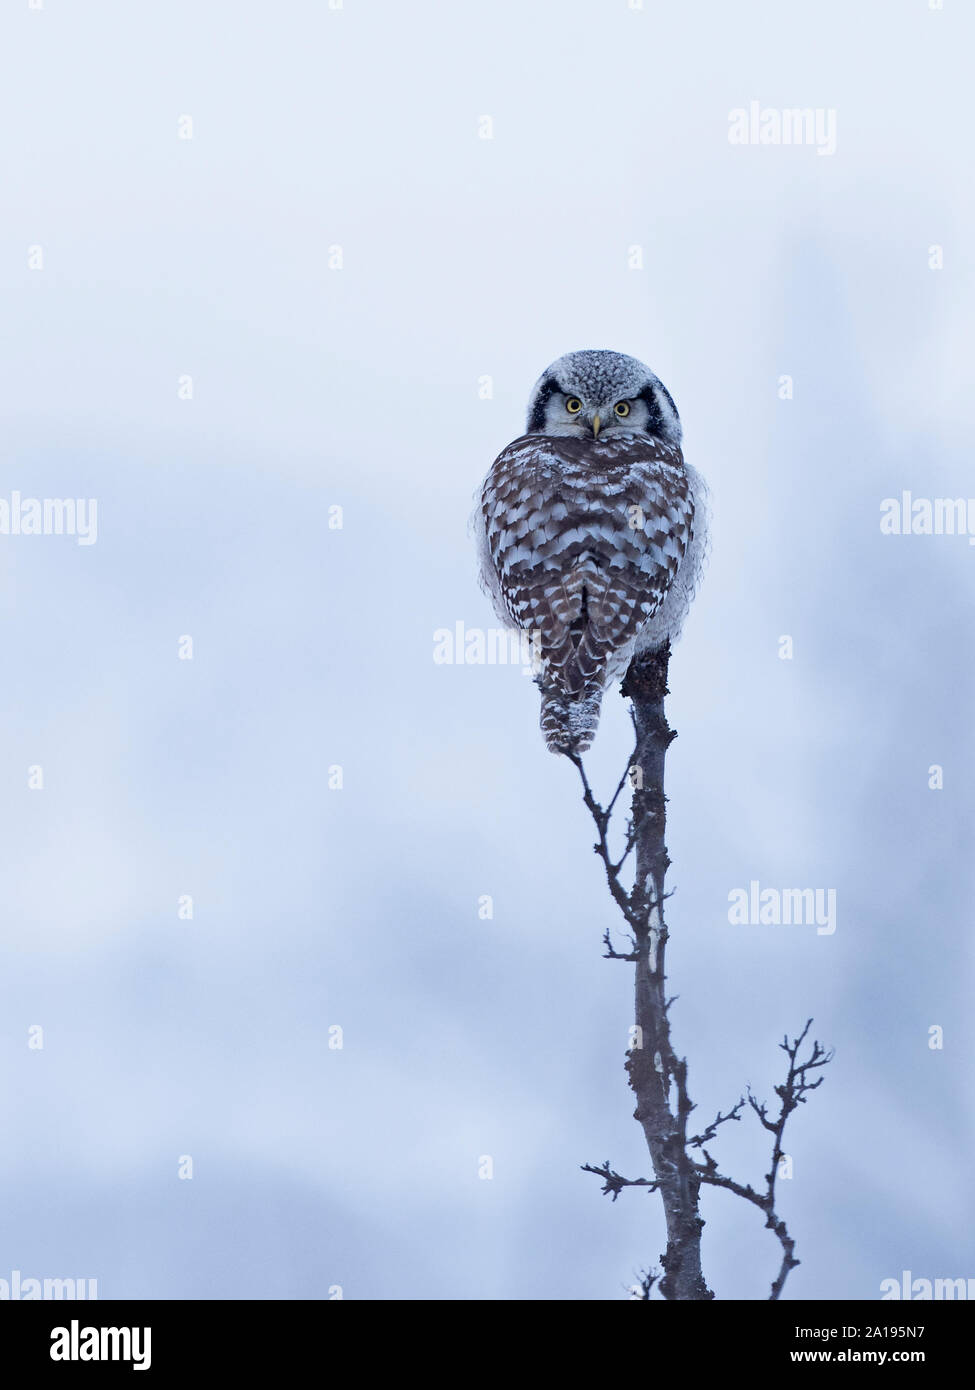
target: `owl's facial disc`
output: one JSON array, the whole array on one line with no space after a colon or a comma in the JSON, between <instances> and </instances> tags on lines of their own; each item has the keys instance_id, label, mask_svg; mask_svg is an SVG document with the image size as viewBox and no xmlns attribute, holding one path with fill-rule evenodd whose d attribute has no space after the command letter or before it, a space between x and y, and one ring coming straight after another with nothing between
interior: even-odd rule
<instances>
[{"instance_id":1,"label":"owl's facial disc","mask_svg":"<svg viewBox=\"0 0 975 1390\"><path fill-rule=\"evenodd\" d=\"M626 355L604 350L588 350L567 354L552 364L535 385L529 403L527 432L601 440L626 434L643 433L679 446L682 428L673 400L661 382L643 363Z\"/></svg>"},{"instance_id":2,"label":"owl's facial disc","mask_svg":"<svg viewBox=\"0 0 975 1390\"><path fill-rule=\"evenodd\" d=\"M600 398L584 394L581 388L575 392L562 388L554 381L543 402L538 423L540 431L547 434L583 438L604 438L621 432L630 433L648 429L650 422L650 409L647 402L638 398Z\"/></svg>"}]
</instances>

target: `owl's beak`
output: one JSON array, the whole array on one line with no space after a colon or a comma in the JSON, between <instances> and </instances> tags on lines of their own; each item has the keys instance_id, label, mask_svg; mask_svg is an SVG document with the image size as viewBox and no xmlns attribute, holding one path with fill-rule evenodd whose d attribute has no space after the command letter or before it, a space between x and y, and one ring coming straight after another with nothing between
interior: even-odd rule
<instances>
[{"instance_id":1,"label":"owl's beak","mask_svg":"<svg viewBox=\"0 0 975 1390\"><path fill-rule=\"evenodd\" d=\"M600 417L597 412L593 417L592 422L592 426L594 438L598 437L600 426Z\"/></svg>"}]
</instances>

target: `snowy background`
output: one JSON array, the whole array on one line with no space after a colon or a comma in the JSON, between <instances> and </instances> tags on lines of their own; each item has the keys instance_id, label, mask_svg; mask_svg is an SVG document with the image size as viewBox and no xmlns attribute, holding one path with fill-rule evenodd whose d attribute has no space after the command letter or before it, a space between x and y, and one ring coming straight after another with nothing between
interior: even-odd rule
<instances>
[{"instance_id":1,"label":"snowy background","mask_svg":"<svg viewBox=\"0 0 975 1390\"><path fill-rule=\"evenodd\" d=\"M99 1296L350 1298L616 1299L664 1247L657 1199L629 1191L614 1206L578 1165L605 1160L634 1177L648 1166L624 1077L631 970L601 959L601 932L614 922L572 768L543 749L533 685L514 668L434 664L435 629L492 625L465 529L474 489L500 447L520 432L531 383L564 350L608 346L645 359L677 399L688 456L712 485L712 562L672 664L670 718L680 735L669 756L673 1021L703 1124L750 1084L768 1098L781 1072L777 1042L808 1018L838 1053L821 1090L793 1120L781 1207L799 1243L790 1297L877 1299L883 1278L975 1276L972 1242L973 552L964 537L880 535L881 499L972 495L973 191L969 173L971 10L910 0L658 4L608 0L457 5L375 0L138 4L17 0L0 19L0 273L4 293L2 495L97 498L99 538L0 536L2 937L0 988L0 1275L97 1277ZM705 1270L719 1297L764 1298L779 1255L757 1212L723 1193L705 1194ZM728 893L751 882L836 889L838 930L728 924ZM761 105L836 109L837 150L729 144L729 111ZM610 694L590 770L599 791L612 786L630 748L624 702ZM715 1146L727 1170L756 1182L768 1164L762 1137L748 1119Z\"/></svg>"}]
</instances>

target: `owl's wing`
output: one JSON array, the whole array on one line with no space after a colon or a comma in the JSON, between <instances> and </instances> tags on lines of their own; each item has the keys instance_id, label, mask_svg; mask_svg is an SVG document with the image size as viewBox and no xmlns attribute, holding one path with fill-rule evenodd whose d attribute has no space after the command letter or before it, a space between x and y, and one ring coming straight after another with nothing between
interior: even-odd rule
<instances>
[{"instance_id":1,"label":"owl's wing","mask_svg":"<svg viewBox=\"0 0 975 1390\"><path fill-rule=\"evenodd\" d=\"M602 684L612 655L631 645L644 623L654 614L673 583L690 541L694 509L679 449L642 435L622 435L606 442L533 435L515 441L498 457L483 486L481 501L485 544L502 602L515 626L535 632L548 679L571 696Z\"/></svg>"}]
</instances>

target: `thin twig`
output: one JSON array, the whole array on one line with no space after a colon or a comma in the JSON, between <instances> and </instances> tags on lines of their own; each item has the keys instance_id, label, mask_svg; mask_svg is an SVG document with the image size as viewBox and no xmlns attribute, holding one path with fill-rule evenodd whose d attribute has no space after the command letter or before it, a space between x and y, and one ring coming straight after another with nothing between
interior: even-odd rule
<instances>
[{"instance_id":1,"label":"thin twig","mask_svg":"<svg viewBox=\"0 0 975 1390\"><path fill-rule=\"evenodd\" d=\"M788 1118L825 1079L821 1075L814 1081L807 1079L810 1073L825 1066L832 1060L833 1052L814 1039L808 1059L799 1062L799 1052L812 1024L810 1018L803 1029L791 1043L787 1035L779 1046L789 1057L789 1067L785 1082L774 1088L780 1102L778 1114L770 1119L767 1105L756 1100L751 1091L725 1117L720 1114L699 1139L709 1142L718 1126L729 1119L740 1119L739 1112L746 1100L764 1128L773 1135L771 1162L764 1192L757 1191L751 1186L738 1183L719 1172L717 1163L702 1144L691 1139L692 1146L701 1148L706 1162L696 1164L702 1183L727 1190L759 1207L766 1217L766 1227L774 1232L782 1248L782 1261L777 1275L771 1286L770 1302L780 1297L788 1275L800 1262L794 1255L795 1243L784 1221L775 1210L776 1184L780 1160L785 1156L782 1146L785 1128Z\"/></svg>"},{"instance_id":2,"label":"thin twig","mask_svg":"<svg viewBox=\"0 0 975 1390\"><path fill-rule=\"evenodd\" d=\"M582 1166L582 1171L589 1172L601 1177L604 1181L602 1191L604 1195L610 1195L615 1202L623 1188L639 1186L646 1187L652 1192L658 1190L659 1184L656 1180L643 1178L633 1179L626 1178L612 1170L608 1160L604 1164L597 1166L587 1164Z\"/></svg>"}]
</instances>

